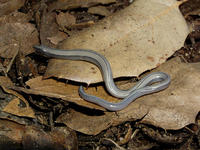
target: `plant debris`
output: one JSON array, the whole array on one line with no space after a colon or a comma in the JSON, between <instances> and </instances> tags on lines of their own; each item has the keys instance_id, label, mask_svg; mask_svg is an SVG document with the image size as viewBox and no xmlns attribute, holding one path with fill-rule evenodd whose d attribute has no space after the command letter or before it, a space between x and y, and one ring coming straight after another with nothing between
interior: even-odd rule
<instances>
[{"instance_id":1,"label":"plant debris","mask_svg":"<svg viewBox=\"0 0 200 150\"><path fill-rule=\"evenodd\" d=\"M115 149L154 150L161 149L165 150L200 149L200 115L199 111L200 105L199 101L200 73L200 9L199 0L184 0L180 1L172 0L163 1L155 0L146 1L142 0L78 0L74 1L64 0L27 1L21 0L2 0L0 4L0 121L0 149L10 150L47 149L62 150L93 149L106 150ZM165 90L138 98L122 111L111 112L95 104L87 102L79 96L78 89L80 85L87 85L83 88L89 94L97 96L111 102L118 102L122 100L107 94L99 69L92 64L86 62L54 59L47 58L35 52L33 45L41 45L63 49L73 49L77 48L92 49L105 56L111 65L116 85L121 89L128 89L134 85L142 78L151 72L161 71L171 75L171 85Z\"/></svg>"}]
</instances>

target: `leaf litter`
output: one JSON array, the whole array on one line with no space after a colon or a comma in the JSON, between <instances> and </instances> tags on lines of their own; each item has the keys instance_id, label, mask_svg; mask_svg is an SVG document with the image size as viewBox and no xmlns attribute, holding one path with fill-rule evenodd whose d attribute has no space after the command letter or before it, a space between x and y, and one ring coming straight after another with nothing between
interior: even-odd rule
<instances>
[{"instance_id":1,"label":"leaf litter","mask_svg":"<svg viewBox=\"0 0 200 150\"><path fill-rule=\"evenodd\" d=\"M79 22L76 12L69 7L65 8L62 2L70 3L66 1L57 1L55 5L43 5L41 2L42 17L37 19L41 12L36 12L36 26L40 32L41 43L53 47L57 47L65 49L76 48L89 48L95 50L106 56L111 63L113 71L115 77L139 76L138 80L151 71L162 71L168 73L173 78L170 87L166 90L139 98L123 110L116 112L108 112L104 108L88 102L80 98L78 94L79 83L73 81L80 81L88 84L102 81L101 75L96 67L86 62L77 62L58 60L50 60L45 76L40 76L36 73L31 74L34 69L30 69L27 77L19 76L25 79L29 79L26 83L21 85L12 83L20 79L11 76L11 73L18 62L13 61L18 53L14 48L11 54L4 46L1 55L0 63L4 68L6 61L12 58L9 69L4 73L13 79L10 81L8 77L0 77L1 94L0 99L6 99L1 105L0 118L4 119L0 125L12 124L12 127L6 126L13 131L27 133L24 137L38 141L45 137L51 141L52 136L55 137L61 133L52 134L50 131L42 131L40 124L52 129L58 124L64 124L74 130L89 135L101 135L102 131L106 129L106 135L114 126L121 125L122 128L124 122L135 122L141 124L148 124L165 130L165 133L171 130L177 130L186 127L194 132L199 131L193 126L187 126L190 124L195 124L195 120L200 108L198 99L199 95L199 74L200 70L199 63L183 63L179 57L173 58L165 62L176 50L178 52L174 55L183 55L182 53L186 51L184 58L190 58L198 62L198 54L194 57L189 53L198 52L198 42L193 40L198 38L198 34L188 36L193 43L187 47L181 48L189 31L185 21L178 9L180 2L151 0L151 2L147 2L136 0L127 8L114 14L104 13L103 9L108 8L108 4L97 5L102 2L92 3L92 1L75 1L78 3L75 7L87 8L88 13L95 14L93 19L89 14L89 21L86 17L86 22ZM30 19L30 14L24 16L23 14L16 11L8 15L0 18L0 23L3 27L9 23L15 28L15 23L31 26ZM102 83L90 85L86 90L87 93L103 98L111 102L118 102L121 100L108 95ZM60 106L44 109L46 111L53 110L44 114L38 114L38 110L31 107L35 104L32 98L38 101L40 111L43 111L41 104L48 101L56 104L66 102L66 106L64 110ZM24 43L20 36L10 36L11 39L20 37L21 42L19 48L19 54L27 55L34 51L28 47L38 40L35 33L34 39L30 39L31 44L27 47L23 48ZM136 83L130 80L115 82L121 89L128 89ZM135 142L133 135L139 137L130 131L126 133L129 138L119 145L130 145L130 141ZM80 67L82 63L86 66L75 76L73 76L74 69ZM96 23L95 19L99 15L105 15L111 16ZM104 36L104 30L114 33L114 39L110 36ZM26 148L35 147L28 141L19 141L20 142L26 144ZM188 19L200 11L196 11L185 15ZM24 131L19 128L16 129L19 124L27 125ZM117 2L108 0L107 3L116 3L109 8L117 6ZM76 136L74 134L72 143L76 145ZM85 74L84 69L89 68L90 74ZM198 30L198 26L192 25L189 27ZM136 58L132 59L136 55L141 57L141 61ZM157 10L151 8L152 4L157 6ZM116 134L120 141L123 136ZM87 39L81 44L82 37ZM123 62L121 66L118 65L119 60ZM56 17L61 17L59 21L56 22ZM149 133L150 138L157 138ZM142 13L141 5L146 12ZM69 20L61 19L70 16ZM62 132L69 129L65 128L60 130ZM68 69L62 64L67 63ZM115 140L108 139L112 144ZM70 81L57 78L62 78L72 80ZM37 127L29 126L34 123ZM41 136L41 138L35 137L36 134ZM118 24L120 18L122 26ZM57 10L55 11L44 12L48 10ZM55 75L56 78L48 78ZM19 123L13 126L13 122ZM116 33L112 30L121 31ZM75 132L69 131L72 135ZM101 29L106 25L106 29ZM68 39L62 43L61 43L64 39ZM113 60L117 57L117 62ZM128 67L124 64L128 62ZM44 116L49 113L49 117ZM132 125L128 127L132 130ZM179 143L174 140L174 144ZM40 143L40 147L45 146ZM68 138L64 141L69 142ZM126 21L126 15L129 14ZM51 26L50 32L45 32L48 31ZM87 29L82 29L86 27L90 27ZM157 135L157 129L154 134ZM186 49L189 50L187 55ZM48 74L49 70L53 71ZM33 33L35 29L33 25ZM92 22L90 25L90 18ZM168 18L170 17L172 22Z\"/></svg>"},{"instance_id":2,"label":"leaf litter","mask_svg":"<svg viewBox=\"0 0 200 150\"><path fill-rule=\"evenodd\" d=\"M3 94L3 91L8 94L11 96L8 96L6 100L5 99L3 103L1 103L0 109L1 107L1 111L15 115L20 116L26 117L35 118L35 114L32 108L30 107L28 102L23 96L16 92L10 89L9 89L5 87L9 87L9 88L14 86L12 82L11 82L9 78L2 76L0 76L0 86L1 86L3 90L2 92L1 90L1 94Z\"/></svg>"},{"instance_id":3,"label":"leaf litter","mask_svg":"<svg viewBox=\"0 0 200 150\"><path fill-rule=\"evenodd\" d=\"M105 56L110 63L113 73L114 78L123 77L137 76L145 71L156 67L165 62L167 58L171 56L174 52L182 47L189 32L187 25L178 8L180 2L169 0L164 2L152 0L147 1L143 0L138 0L126 8L100 21L90 28L84 29L76 34L72 35L64 41L62 45L58 47L61 49L91 49ZM53 77L62 78L75 81L82 82L89 84L94 83L101 82L102 80L101 74L98 68L94 65L90 63L81 61L74 61L66 60L50 59L48 65L45 77Z\"/></svg>"},{"instance_id":4,"label":"leaf litter","mask_svg":"<svg viewBox=\"0 0 200 150\"><path fill-rule=\"evenodd\" d=\"M82 132L86 134L97 134L110 126L118 124L127 121L131 120L135 120L143 118L141 122L143 122L167 129L178 129L182 128L187 125L195 122L195 118L199 111L200 106L199 95L200 92L198 88L200 85L199 79L200 77L199 73L200 71L199 63L190 64L181 62L179 58L175 58L163 64L153 71L160 71L168 73L172 79L171 83L168 89L164 90L164 91L142 97L131 103L128 107L121 111L117 112L117 116L112 112L106 112L101 116L97 116L93 115L91 116L77 110L72 110L72 114L69 113L63 114L59 117L57 121L59 122L59 120L75 130ZM47 79L39 82L35 82L35 79L32 79L26 83L30 86L30 90L22 90L25 92L37 94L48 96L52 96L66 100L65 95L67 96L67 100L88 108L98 109L100 107L94 105L79 98L78 91L77 93L78 88L73 89L75 94L71 95L72 97L70 98L65 89L66 84L61 83L53 84L59 81L49 82L53 79ZM120 100L114 98L108 95L104 88L100 86L98 86L95 92L93 88L89 88L85 91L93 95L97 94L110 102L119 102ZM47 85L43 85L42 81L48 84ZM133 85L133 82L132 85L128 84L126 88ZM101 126L97 126L98 123L101 122ZM50 85L55 86L51 89ZM68 89L72 89L73 85ZM125 88L125 85L122 86ZM64 89L63 91L60 89Z\"/></svg>"},{"instance_id":5,"label":"leaf litter","mask_svg":"<svg viewBox=\"0 0 200 150\"><path fill-rule=\"evenodd\" d=\"M47 149L45 148L59 150L63 149L68 149L68 147L75 150L78 149L77 146L75 133L69 129L65 128L64 130L61 128L55 128L48 132L43 132L45 131L41 128L36 126L27 126L19 124L6 120L0 119L0 128L5 130L0 130L0 135L4 137L3 145L2 143L0 147L6 150L9 149L15 150L13 149L24 149L26 150L35 148L33 147L38 147L42 149ZM9 148L7 148L8 146L9 144Z\"/></svg>"}]
</instances>

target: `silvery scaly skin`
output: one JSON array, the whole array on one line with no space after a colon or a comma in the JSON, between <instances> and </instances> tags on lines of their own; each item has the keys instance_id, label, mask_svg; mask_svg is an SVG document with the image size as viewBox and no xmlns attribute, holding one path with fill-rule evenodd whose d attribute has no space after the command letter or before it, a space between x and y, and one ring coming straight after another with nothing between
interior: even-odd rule
<instances>
[{"instance_id":1,"label":"silvery scaly skin","mask_svg":"<svg viewBox=\"0 0 200 150\"><path fill-rule=\"evenodd\" d=\"M80 86L79 91L80 96L84 99L88 101L99 105L111 111L118 111L126 107L133 101L139 97L166 89L169 85L171 80L169 75L165 73L161 72L155 72L151 73L143 78L133 87L128 90L122 90L117 87L114 82L110 65L106 58L102 55L94 51L90 50L82 49L62 50L51 48L46 47L46 46L41 45L39 46L34 46L35 49L40 53L48 57L63 59L76 60L80 60L90 62L96 65L100 70L102 75L108 92L115 97L120 98L124 98L121 102L117 103L112 103L92 95L87 95L89 94L85 93L82 86Z\"/></svg>"}]
</instances>

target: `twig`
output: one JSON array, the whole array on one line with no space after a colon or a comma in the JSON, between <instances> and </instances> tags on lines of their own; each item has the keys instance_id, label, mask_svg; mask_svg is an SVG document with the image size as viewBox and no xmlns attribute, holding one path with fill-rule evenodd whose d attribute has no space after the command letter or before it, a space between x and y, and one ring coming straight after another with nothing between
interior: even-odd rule
<instances>
[{"instance_id":1,"label":"twig","mask_svg":"<svg viewBox=\"0 0 200 150\"><path fill-rule=\"evenodd\" d=\"M131 139L133 139L139 131L139 129L136 129L131 136Z\"/></svg>"},{"instance_id":2,"label":"twig","mask_svg":"<svg viewBox=\"0 0 200 150\"><path fill-rule=\"evenodd\" d=\"M115 142L111 139L105 138L102 139L107 140L111 142L118 148L121 150L126 150L126 149L120 146Z\"/></svg>"},{"instance_id":3,"label":"twig","mask_svg":"<svg viewBox=\"0 0 200 150\"><path fill-rule=\"evenodd\" d=\"M11 68L12 65L19 51L19 49L17 49L9 64L7 67L6 72L7 74Z\"/></svg>"}]
</instances>

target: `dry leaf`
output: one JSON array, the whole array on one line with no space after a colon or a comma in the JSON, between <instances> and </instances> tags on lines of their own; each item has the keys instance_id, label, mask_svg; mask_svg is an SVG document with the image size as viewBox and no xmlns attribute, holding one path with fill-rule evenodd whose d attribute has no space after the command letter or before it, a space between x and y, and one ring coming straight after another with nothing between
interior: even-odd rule
<instances>
[{"instance_id":1,"label":"dry leaf","mask_svg":"<svg viewBox=\"0 0 200 150\"><path fill-rule=\"evenodd\" d=\"M175 51L183 46L185 39L188 34L188 27L183 17L178 8L180 3L175 0L168 0L164 1L156 0L135 0L131 5L123 10L118 12L113 15L106 18L88 29L83 30L67 39L60 48L63 49L75 49L77 48L90 49L94 50L103 55L107 58L111 65L114 78L124 76L137 76L145 71L156 67L165 62L167 58L171 56ZM87 83L87 84L103 81L99 70L93 64L81 61L60 60L56 59L50 59L45 77L49 77L53 76Z\"/></svg>"},{"instance_id":2,"label":"dry leaf","mask_svg":"<svg viewBox=\"0 0 200 150\"><path fill-rule=\"evenodd\" d=\"M56 14L55 12L49 13L48 14L45 10L44 12L41 20L40 30L40 34L41 44L51 46L51 47L55 47L57 43L64 39L63 38L65 37L62 37L64 33L59 31L59 29L58 25L55 20L56 18Z\"/></svg>"},{"instance_id":3,"label":"dry leaf","mask_svg":"<svg viewBox=\"0 0 200 150\"><path fill-rule=\"evenodd\" d=\"M0 85L6 93L10 93L8 94L13 95L5 100L4 99L4 103L1 103L1 111L18 116L28 117L33 118L35 118L35 114L33 110L29 107L29 104L25 98L16 92L12 90L8 89L9 88L14 87L13 83L11 82L9 78L1 76L0 77Z\"/></svg>"},{"instance_id":4,"label":"dry leaf","mask_svg":"<svg viewBox=\"0 0 200 150\"><path fill-rule=\"evenodd\" d=\"M199 6L200 2L199 0L187 0L186 2L181 5L180 4L180 9L181 9L183 14L185 17L186 18L191 15L200 15L200 4Z\"/></svg>"},{"instance_id":5,"label":"dry leaf","mask_svg":"<svg viewBox=\"0 0 200 150\"><path fill-rule=\"evenodd\" d=\"M46 132L42 129L37 127L31 126L27 127L26 126L26 130L24 132L22 140L23 149L27 150L30 149L42 149L40 150L46 149L51 150L49 149L56 150L69 150L67 149L74 150L78 150L78 145L77 140L76 133L70 129L66 127L61 127L53 128L51 131L47 132L46 130Z\"/></svg>"},{"instance_id":6,"label":"dry leaf","mask_svg":"<svg viewBox=\"0 0 200 150\"><path fill-rule=\"evenodd\" d=\"M62 114L58 117L56 122L65 124L72 129L89 135L95 135L101 132L101 131L110 127L114 117L115 118L116 118L116 114L111 112L106 112L100 115L95 115L94 116L95 112L93 112L86 114L71 109L67 112L69 113L64 113Z\"/></svg>"},{"instance_id":7,"label":"dry leaf","mask_svg":"<svg viewBox=\"0 0 200 150\"><path fill-rule=\"evenodd\" d=\"M122 123L121 118L118 119L118 113L110 112L106 112L96 115L94 115L98 113L94 111L87 111L88 113L81 112L78 110L69 109L67 113L64 113L59 116L56 121L58 123L63 123L65 124L72 129L85 134L90 135L96 135L100 133L102 131L110 127L110 126L117 125L121 123ZM147 112L148 111L141 106L136 104L131 108L136 110L135 113L132 111L131 110L131 115L127 116L124 113L123 118L124 117L123 121L131 121L139 119L141 119ZM122 116L123 115L119 116L119 117L123 117ZM121 122L119 122L120 119Z\"/></svg>"},{"instance_id":8,"label":"dry leaf","mask_svg":"<svg viewBox=\"0 0 200 150\"><path fill-rule=\"evenodd\" d=\"M106 7L102 6L95 6L97 7L92 7L88 9L88 13L101 15L102 16L109 16L111 13Z\"/></svg>"},{"instance_id":9,"label":"dry leaf","mask_svg":"<svg viewBox=\"0 0 200 150\"><path fill-rule=\"evenodd\" d=\"M72 25L68 28L73 29L75 30L80 29L80 30L84 28L87 28L94 25L95 24L94 21L90 20L90 21L83 22ZM76 32L72 33L75 34L76 34Z\"/></svg>"},{"instance_id":10,"label":"dry leaf","mask_svg":"<svg viewBox=\"0 0 200 150\"><path fill-rule=\"evenodd\" d=\"M77 140L76 133L66 127L62 127L54 128L50 131L44 131L42 128L34 126L25 126L11 121L0 119L0 142L1 140L0 147L2 149L8 149L7 147L9 146L9 149L16 150L17 149L22 149L26 150L31 149L48 149L61 150L65 150L70 148L70 150L77 150Z\"/></svg>"},{"instance_id":11,"label":"dry leaf","mask_svg":"<svg viewBox=\"0 0 200 150\"><path fill-rule=\"evenodd\" d=\"M33 110L29 107L28 102L24 99L22 100L18 98L15 98L11 100L2 110L4 112L18 116L28 117L33 118L35 118L35 115Z\"/></svg>"},{"instance_id":12,"label":"dry leaf","mask_svg":"<svg viewBox=\"0 0 200 150\"><path fill-rule=\"evenodd\" d=\"M61 9L64 10L77 8L82 7L89 7L100 4L108 4L116 2L116 0L72 0L74 1L68 0L57 0L57 1L53 3L49 6L49 10L52 11L57 9Z\"/></svg>"},{"instance_id":13,"label":"dry leaf","mask_svg":"<svg viewBox=\"0 0 200 150\"><path fill-rule=\"evenodd\" d=\"M1 111L0 112L0 118L6 120L13 121L19 124L26 125L28 125L33 124L33 120L32 120L29 118L17 116L11 114ZM36 121L35 118L34 121Z\"/></svg>"},{"instance_id":14,"label":"dry leaf","mask_svg":"<svg viewBox=\"0 0 200 150\"><path fill-rule=\"evenodd\" d=\"M57 45L68 37L67 36L66 34L62 32L58 32L55 36L49 37L47 38L52 44Z\"/></svg>"},{"instance_id":15,"label":"dry leaf","mask_svg":"<svg viewBox=\"0 0 200 150\"><path fill-rule=\"evenodd\" d=\"M20 90L26 93L30 94L41 95L51 97L60 98L67 101L72 102L85 107L98 109L102 110L106 110L105 109L101 107L91 103L89 103L81 98L80 97L78 93L78 90L79 86L69 84L57 81L53 79L48 79L44 80L43 81L42 76L39 76L26 82L26 84L31 88L29 89L18 88L18 90ZM101 97L106 97L107 93L103 90L103 87L99 87L98 91L96 91L96 88L92 87L94 88L89 88L89 92L95 94L96 94ZM116 100L116 99L111 97L110 99L113 99L115 102ZM98 92L99 90L104 92Z\"/></svg>"},{"instance_id":16,"label":"dry leaf","mask_svg":"<svg viewBox=\"0 0 200 150\"><path fill-rule=\"evenodd\" d=\"M65 13L62 12L60 13L56 16L56 20L61 29L65 31L67 27L68 28L70 26L75 24L76 22L76 18L72 15L67 12Z\"/></svg>"},{"instance_id":17,"label":"dry leaf","mask_svg":"<svg viewBox=\"0 0 200 150\"><path fill-rule=\"evenodd\" d=\"M0 56L4 58L11 58L15 55L16 51L20 51L22 54L27 55L33 52L34 50L32 46L35 45L39 44L38 33L36 29L33 24L27 23L7 23L5 24L0 26Z\"/></svg>"},{"instance_id":18,"label":"dry leaf","mask_svg":"<svg viewBox=\"0 0 200 150\"><path fill-rule=\"evenodd\" d=\"M1 17L0 18L0 25L3 25L7 23L17 23L15 22L22 23L27 23L30 19L31 21L32 16L30 14L26 14L19 12L14 12L8 15L5 15Z\"/></svg>"},{"instance_id":19,"label":"dry leaf","mask_svg":"<svg viewBox=\"0 0 200 150\"><path fill-rule=\"evenodd\" d=\"M6 15L14 11L15 11L24 5L25 0L3 0L3 1L1 0L0 3L0 17L4 15Z\"/></svg>"},{"instance_id":20,"label":"dry leaf","mask_svg":"<svg viewBox=\"0 0 200 150\"><path fill-rule=\"evenodd\" d=\"M161 92L156 93L139 98L128 106L127 108L116 113L110 112L105 112L100 115L96 116L94 112L90 113L93 115L85 114L76 110L72 110L71 113L62 114L57 120L57 122L61 122L73 129L86 134L97 134L108 127L112 125L116 125L121 123L125 121L139 119L143 118L141 122L147 123L167 129L179 129L191 123L195 123L195 117L199 111L200 105L199 96L200 98L200 92L198 87L200 86L200 63L196 63L190 64L182 63L179 58L175 58L163 64L157 69L154 71L162 71L167 73L171 76L172 80L169 88ZM78 95L78 86L74 86L51 79L42 80L40 77L30 80L26 83L30 86L30 89L23 90L24 92L34 94L38 94L53 97L60 98L79 104L79 105L91 108L100 109L101 107L95 105L87 102L81 99ZM91 87L86 90L87 93L98 96L107 100L111 102L115 102L120 101L112 97L107 94L103 87L99 86L98 85L97 89ZM119 86L125 88L129 87L134 85L130 83L125 85ZM94 127L94 125L99 124L101 121L101 126Z\"/></svg>"},{"instance_id":21,"label":"dry leaf","mask_svg":"<svg viewBox=\"0 0 200 150\"><path fill-rule=\"evenodd\" d=\"M62 83L64 82L57 81L54 79L43 79L42 76L40 76L35 78L34 78L27 81L26 84L26 85L30 87L30 89L18 88L20 87L14 88L14 89L22 91L28 94L42 95L45 96L51 97L60 98L69 102L72 102L78 104L78 105L93 109L97 109L105 111L105 109L97 105L86 101L79 96L78 90L79 86L67 83ZM98 86L96 87L88 87L86 91L88 94L97 96L107 100L111 102L120 102L120 99L118 99L109 95L108 94L104 86ZM131 87L134 83L129 83L125 85L122 84L118 87L125 89L127 89Z\"/></svg>"},{"instance_id":22,"label":"dry leaf","mask_svg":"<svg viewBox=\"0 0 200 150\"><path fill-rule=\"evenodd\" d=\"M0 76L0 86L7 87L13 87L14 85L11 80L7 77L3 76Z\"/></svg>"},{"instance_id":23,"label":"dry leaf","mask_svg":"<svg viewBox=\"0 0 200 150\"><path fill-rule=\"evenodd\" d=\"M169 88L161 92L156 93L141 97L132 103L126 108L116 113L110 112L96 116L94 112L90 114L91 113L84 114L84 112L79 112L79 110L73 110L69 113L63 114L57 119L57 122L61 122L66 124L69 127L77 131L87 134L95 135L99 133L109 127L115 125L119 124L123 122L132 120L141 119L141 122L150 124L166 129L178 129L182 128L188 124L195 123L195 119L200 109L200 103L199 99L200 95L200 89L197 87L200 87L200 63L186 64L179 61L181 60L177 58L173 59L162 65L155 71L162 71L167 73L171 76L172 80Z\"/></svg>"}]
</instances>

